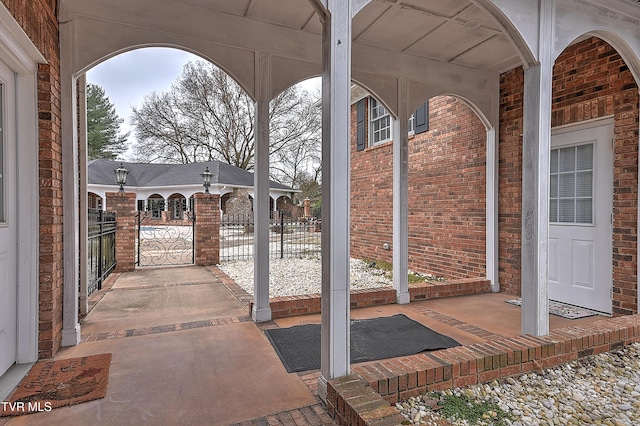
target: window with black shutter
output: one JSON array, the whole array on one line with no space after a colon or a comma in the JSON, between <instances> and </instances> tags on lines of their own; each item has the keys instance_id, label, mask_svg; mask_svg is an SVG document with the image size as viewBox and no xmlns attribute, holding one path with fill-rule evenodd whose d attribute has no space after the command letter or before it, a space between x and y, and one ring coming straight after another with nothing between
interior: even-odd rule
<instances>
[{"instance_id":1,"label":"window with black shutter","mask_svg":"<svg viewBox=\"0 0 640 426\"><path fill-rule=\"evenodd\" d=\"M423 133L429 130L429 102L427 101L419 107L416 111L414 115L414 124L415 134Z\"/></svg>"},{"instance_id":2,"label":"window with black shutter","mask_svg":"<svg viewBox=\"0 0 640 426\"><path fill-rule=\"evenodd\" d=\"M365 124L366 126L365 117L365 106L366 98L357 102L356 107L356 129L357 151L361 151L365 149L366 145Z\"/></svg>"}]
</instances>

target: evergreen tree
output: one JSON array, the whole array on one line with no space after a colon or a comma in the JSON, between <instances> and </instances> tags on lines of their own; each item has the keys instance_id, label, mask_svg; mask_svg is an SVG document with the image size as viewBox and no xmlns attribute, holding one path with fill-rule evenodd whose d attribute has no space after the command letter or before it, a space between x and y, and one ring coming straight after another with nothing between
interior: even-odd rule
<instances>
[{"instance_id":1,"label":"evergreen tree","mask_svg":"<svg viewBox=\"0 0 640 426\"><path fill-rule=\"evenodd\" d=\"M126 143L130 133L120 134L120 125L125 121L116 114L114 103L113 105L102 87L92 83L87 84L87 109L88 157L90 160L98 158L110 159L111 160L115 159L127 149Z\"/></svg>"}]
</instances>

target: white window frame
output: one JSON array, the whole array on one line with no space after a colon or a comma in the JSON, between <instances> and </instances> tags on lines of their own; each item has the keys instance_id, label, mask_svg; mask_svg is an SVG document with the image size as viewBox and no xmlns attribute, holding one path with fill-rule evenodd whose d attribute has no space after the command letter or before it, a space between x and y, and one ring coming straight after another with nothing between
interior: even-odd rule
<instances>
[{"instance_id":1,"label":"white window frame","mask_svg":"<svg viewBox=\"0 0 640 426\"><path fill-rule=\"evenodd\" d=\"M393 119L382 103L370 96L369 101L369 140L370 146L375 146L392 140L393 130ZM388 120L388 125L380 128L378 131L374 130L375 124L384 120ZM384 132L388 131L388 137L376 140L376 135Z\"/></svg>"},{"instance_id":2,"label":"white window frame","mask_svg":"<svg viewBox=\"0 0 640 426\"><path fill-rule=\"evenodd\" d=\"M564 150L573 150L574 162L577 162L577 148L584 146L591 145L593 151L591 168L578 169L575 163L572 170L561 171L557 168L554 172L551 164L550 177L550 186L553 182L554 175L558 181L562 175L572 175L574 180L574 191L572 196L562 196L559 191L559 186L556 190L556 195L552 196L554 188L550 188L549 199L549 221L555 225L586 226L594 226L595 212L595 201L594 197L595 177L595 172L594 168L596 144L592 141L589 142L565 147L552 148L550 152L560 152ZM579 200L591 200L591 221L578 221L577 204ZM577 195L577 186L578 176L589 172L591 176L590 191L591 195ZM573 213L573 218L570 220L560 217L560 202L564 200L572 201L574 206ZM552 209L554 200L556 204L554 216ZM551 221L555 215L557 221Z\"/></svg>"},{"instance_id":3,"label":"white window frame","mask_svg":"<svg viewBox=\"0 0 640 426\"><path fill-rule=\"evenodd\" d=\"M186 210L186 200L183 196L183 198L173 198L173 219L183 219L184 213Z\"/></svg>"}]
</instances>

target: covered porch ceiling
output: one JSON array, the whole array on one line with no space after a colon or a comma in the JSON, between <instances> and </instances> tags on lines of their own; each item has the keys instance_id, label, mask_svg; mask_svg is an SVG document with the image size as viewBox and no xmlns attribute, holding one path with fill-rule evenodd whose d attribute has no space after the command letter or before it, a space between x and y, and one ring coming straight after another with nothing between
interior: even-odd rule
<instances>
[{"instance_id":1,"label":"covered porch ceiling","mask_svg":"<svg viewBox=\"0 0 640 426\"><path fill-rule=\"evenodd\" d=\"M142 46L172 46L192 51L212 61L227 71L253 96L255 82L254 67L256 51L269 52L271 56L272 78L271 89L272 97L289 86L307 78L321 74L321 22L310 2L306 0L153 0L109 0L61 0L61 27L70 26L75 45L72 59L74 72L80 73L118 53ZM514 41L496 17L474 2L467 0L373 0L354 17L352 71L353 79L376 94L392 111L396 111L397 77L406 77L410 83L410 107L419 105L427 98L442 93L457 93L477 103L488 112L496 106L488 100L487 94L497 97L499 73L520 65L523 59Z\"/></svg>"}]
</instances>

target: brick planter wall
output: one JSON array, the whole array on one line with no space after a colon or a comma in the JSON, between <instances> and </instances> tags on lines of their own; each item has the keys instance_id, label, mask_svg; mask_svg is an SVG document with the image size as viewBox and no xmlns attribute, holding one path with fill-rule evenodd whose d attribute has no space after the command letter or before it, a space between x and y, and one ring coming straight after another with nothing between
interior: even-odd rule
<instances>
[{"instance_id":1,"label":"brick planter wall","mask_svg":"<svg viewBox=\"0 0 640 426\"><path fill-rule=\"evenodd\" d=\"M465 279L442 282L428 282L409 285L409 292L411 301L475 294L490 292L490 282L486 280ZM317 313L321 313L321 294L316 294L302 295L270 298L270 306L273 319ZM396 303L396 291L391 287L351 290L350 295L350 305L351 309L358 308L392 304ZM217 267L208 268L237 299L246 306L251 314L253 303L253 297L238 285Z\"/></svg>"},{"instance_id":2,"label":"brick planter wall","mask_svg":"<svg viewBox=\"0 0 640 426\"><path fill-rule=\"evenodd\" d=\"M484 126L475 114L464 102L452 97L436 97L430 100L430 131L409 137L409 268L454 279L486 276L485 242L486 132ZM352 151L351 158L351 256L392 262L392 250L383 250L383 242L392 243L392 197L393 147L391 141L358 152L356 148L355 131L351 132ZM353 123L355 123L355 104L351 109Z\"/></svg>"},{"instance_id":3,"label":"brick planter wall","mask_svg":"<svg viewBox=\"0 0 640 426\"><path fill-rule=\"evenodd\" d=\"M464 279L444 282L412 284L409 285L410 300L413 301L485 293L490 292L490 282L482 279ZM321 301L321 294L304 295L270 298L270 304L273 319L309 314L320 313ZM350 305L351 309L373 306L396 304L396 290L390 287L351 290L350 295ZM249 298L249 311L253 305L252 298Z\"/></svg>"},{"instance_id":4,"label":"brick planter wall","mask_svg":"<svg viewBox=\"0 0 640 426\"><path fill-rule=\"evenodd\" d=\"M638 88L628 68L615 50L607 43L597 38L589 38L568 48L557 60L554 68L552 126L573 124L596 118L614 116L614 137L613 276L613 314L631 314L637 312L637 243L638 155ZM499 165L499 277L502 289L507 293L520 294L521 189L523 110L523 89L524 75L522 69L518 68L501 76L501 85Z\"/></svg>"},{"instance_id":5,"label":"brick planter wall","mask_svg":"<svg viewBox=\"0 0 640 426\"><path fill-rule=\"evenodd\" d=\"M209 194L195 194L195 208L196 220L195 225L194 264L200 266L215 265L219 263L220 240L220 224L219 195Z\"/></svg>"},{"instance_id":6,"label":"brick planter wall","mask_svg":"<svg viewBox=\"0 0 640 426\"><path fill-rule=\"evenodd\" d=\"M132 193L118 193L106 193L106 209L116 213L116 264L114 272L125 272L135 270L135 263L136 255L135 251L136 231L136 194Z\"/></svg>"}]
</instances>

